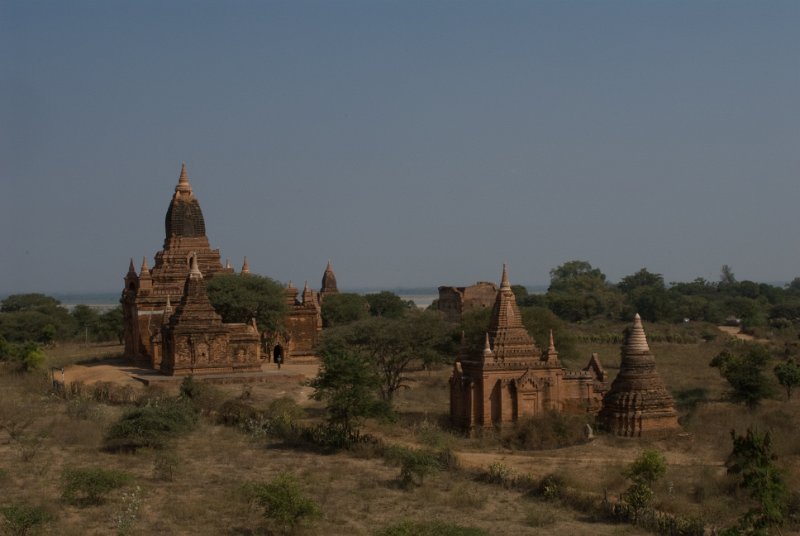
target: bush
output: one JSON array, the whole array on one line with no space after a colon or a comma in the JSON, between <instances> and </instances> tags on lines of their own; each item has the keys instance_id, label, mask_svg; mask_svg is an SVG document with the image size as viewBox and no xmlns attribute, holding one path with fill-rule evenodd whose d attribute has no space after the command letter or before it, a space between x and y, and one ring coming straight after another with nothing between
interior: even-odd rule
<instances>
[{"instance_id":1,"label":"bush","mask_svg":"<svg viewBox=\"0 0 800 536\"><path fill-rule=\"evenodd\" d=\"M123 415L120 420L109 429L104 440L104 450L115 452L121 451L134 452L138 449L146 447L159 449L164 447L168 440L175 436L189 431L194 428L197 422L197 414L192 406L182 401L163 401L159 404L141 407L132 410Z\"/></svg>"},{"instance_id":2,"label":"bush","mask_svg":"<svg viewBox=\"0 0 800 536\"><path fill-rule=\"evenodd\" d=\"M561 475L551 474L542 479L536 489L536 494L547 500L555 500L561 497L564 491L566 483Z\"/></svg>"},{"instance_id":3,"label":"bush","mask_svg":"<svg viewBox=\"0 0 800 536\"><path fill-rule=\"evenodd\" d=\"M263 515L269 520L276 530L285 533L291 533L300 523L313 519L319 515L319 507L314 501L303 494L295 478L291 475L283 473L278 475L268 483L260 483L250 484L247 488L248 493L263 509Z\"/></svg>"},{"instance_id":4,"label":"bush","mask_svg":"<svg viewBox=\"0 0 800 536\"><path fill-rule=\"evenodd\" d=\"M130 475L120 471L104 469L96 468L66 468L62 476L62 498L69 503L81 506L98 505L103 503L107 494L112 490L122 487L131 481Z\"/></svg>"},{"instance_id":5,"label":"bush","mask_svg":"<svg viewBox=\"0 0 800 536\"><path fill-rule=\"evenodd\" d=\"M153 463L153 474L154 478L164 481L173 481L176 471L180 464L180 460L176 454L170 451L159 451L156 456Z\"/></svg>"},{"instance_id":6,"label":"bush","mask_svg":"<svg viewBox=\"0 0 800 536\"><path fill-rule=\"evenodd\" d=\"M504 433L501 439L504 446L508 448L531 450L552 449L585 443L587 440L584 433L584 427L593 419L586 415L574 415L553 411L549 411L543 414L518 420L511 428Z\"/></svg>"},{"instance_id":7,"label":"bush","mask_svg":"<svg viewBox=\"0 0 800 536\"><path fill-rule=\"evenodd\" d=\"M24 504L14 504L0 508L0 512L5 520L4 525L10 535L23 536L27 534L36 527L46 524L54 519L53 515L41 506L32 506Z\"/></svg>"},{"instance_id":8,"label":"bush","mask_svg":"<svg viewBox=\"0 0 800 536\"><path fill-rule=\"evenodd\" d=\"M488 536L487 532L480 528L468 527L436 521L432 522L424 522L402 521L375 532L373 536Z\"/></svg>"}]
</instances>

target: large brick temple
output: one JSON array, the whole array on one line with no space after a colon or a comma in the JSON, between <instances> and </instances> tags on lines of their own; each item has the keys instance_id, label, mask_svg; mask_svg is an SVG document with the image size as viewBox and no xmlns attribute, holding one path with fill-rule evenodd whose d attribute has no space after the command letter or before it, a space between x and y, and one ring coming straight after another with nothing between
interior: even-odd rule
<instances>
[{"instance_id":1,"label":"large brick temple","mask_svg":"<svg viewBox=\"0 0 800 536\"><path fill-rule=\"evenodd\" d=\"M319 293L309 290L307 285L300 297L290 282L286 289L286 297L289 308L285 332L267 341L267 354L261 354L261 335L254 324L224 324L209 302L205 288L205 280L217 274L235 273L229 264L222 265L219 251L210 247L202 211L190 184L184 163L167 211L165 221L165 237L162 249L156 253L153 268L149 267L145 257L138 275L131 260L121 300L124 320L125 355L132 360L147 364L167 374L193 374L260 370L261 361L279 356L286 361L311 357L321 326L320 306L322 297L338 292L330 261L323 276L323 287ZM250 273L249 266L245 257L242 274Z\"/></svg>"},{"instance_id":2,"label":"large brick temple","mask_svg":"<svg viewBox=\"0 0 800 536\"><path fill-rule=\"evenodd\" d=\"M490 326L481 347L463 348L455 362L450 381L450 406L451 420L455 426L467 430L511 423L523 417L537 415L549 410L577 412L594 412L599 408L606 385L606 376L595 354L585 369L578 371L568 371L561 365L551 332L548 349L542 351L525 328L504 266L500 288L496 292Z\"/></svg>"}]
</instances>

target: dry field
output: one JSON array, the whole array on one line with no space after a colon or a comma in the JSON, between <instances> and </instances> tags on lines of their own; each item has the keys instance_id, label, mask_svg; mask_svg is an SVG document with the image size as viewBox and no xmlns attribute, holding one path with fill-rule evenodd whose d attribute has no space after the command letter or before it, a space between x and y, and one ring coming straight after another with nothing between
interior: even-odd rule
<instances>
[{"instance_id":1,"label":"dry field","mask_svg":"<svg viewBox=\"0 0 800 536\"><path fill-rule=\"evenodd\" d=\"M752 413L721 400L726 386L707 362L720 350L722 342L709 343L652 345L659 370L673 394L701 389L706 402L681 412L687 434L665 441L645 442L601 436L591 442L548 451L512 451L491 435L470 439L446 431L448 369L417 372L411 388L401 392L397 401L399 417L394 423L369 422L367 431L399 445L454 449L465 470L432 474L417 488L405 491L398 486L398 469L379 458L345 454L325 455L290 449L265 439L255 439L239 431L203 420L197 430L175 440L168 451L141 451L136 454L110 454L100 450L104 433L126 408L84 400L65 401L48 393L48 383L30 376L0 375L0 465L0 504L17 503L42 504L57 517L40 532L47 534L269 534L260 511L242 491L245 482L266 482L283 471L295 475L304 491L320 505L321 515L313 524L303 527L300 534L367 534L400 520L436 520L483 528L490 534L643 534L631 526L593 522L586 513L474 479L474 472L499 463L511 473L539 479L552 473L561 476L570 486L590 493L616 495L628 485L622 471L646 447L663 451L670 467L656 489L659 506L666 511L705 518L720 524L732 519L746 506L745 495L734 488L724 473L724 460L730 450L730 428L743 431L748 424L772 430L779 460L793 483L800 477L800 435L795 430L800 418L800 404L771 400ZM134 483L110 494L104 505L91 507L74 507L61 501L60 478L65 467L96 467L115 468L133 475ZM320 408L308 400L309 388L298 383L265 383L248 386L248 403L264 408L274 399L289 396L306 408L310 419L318 418ZM67 367L67 379L115 381L123 387L136 369L101 359ZM59 367L90 357L112 356L118 348L64 348L52 358ZM581 348L582 353L599 352L604 365L613 378L618 368L619 348L616 344ZM213 387L218 401L239 397L245 389L241 384ZM171 481L153 470L160 460L173 455L174 473ZM139 395L148 391L137 382L131 384ZM304 367L301 372L312 376L314 368ZM130 521L119 531L126 514ZM568 363L571 368L585 363Z\"/></svg>"}]
</instances>

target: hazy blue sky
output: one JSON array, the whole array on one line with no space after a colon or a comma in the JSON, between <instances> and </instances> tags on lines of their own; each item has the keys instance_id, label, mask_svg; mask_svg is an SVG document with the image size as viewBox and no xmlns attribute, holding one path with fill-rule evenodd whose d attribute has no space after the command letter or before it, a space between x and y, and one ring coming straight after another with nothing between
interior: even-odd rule
<instances>
[{"instance_id":1,"label":"hazy blue sky","mask_svg":"<svg viewBox=\"0 0 800 536\"><path fill-rule=\"evenodd\" d=\"M717 279L721 264L730 264L739 279L785 281L800 274L800 1L628 2L364 1L211 2L1 1L0 14L0 292L120 290L130 257L152 259L164 240L164 217L183 159L202 207L211 244L238 266L247 254L252 270L285 281L319 283L326 261L331 258L341 287L433 286L499 279L501 262L508 261L512 283L547 283L550 269L573 258L587 260L616 280L645 266L670 280Z\"/></svg>"}]
</instances>

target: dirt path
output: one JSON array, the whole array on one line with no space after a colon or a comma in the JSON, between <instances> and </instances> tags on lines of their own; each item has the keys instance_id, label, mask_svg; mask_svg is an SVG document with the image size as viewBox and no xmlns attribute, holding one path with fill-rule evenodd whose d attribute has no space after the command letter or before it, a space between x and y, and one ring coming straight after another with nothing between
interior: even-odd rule
<instances>
[{"instance_id":1,"label":"dirt path","mask_svg":"<svg viewBox=\"0 0 800 536\"><path fill-rule=\"evenodd\" d=\"M767 339L756 338L751 335L741 332L741 328L738 326L717 326L719 330L726 334L739 340L755 342L765 344L770 341Z\"/></svg>"}]
</instances>

